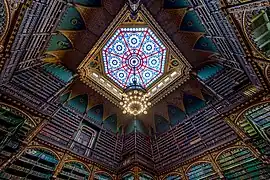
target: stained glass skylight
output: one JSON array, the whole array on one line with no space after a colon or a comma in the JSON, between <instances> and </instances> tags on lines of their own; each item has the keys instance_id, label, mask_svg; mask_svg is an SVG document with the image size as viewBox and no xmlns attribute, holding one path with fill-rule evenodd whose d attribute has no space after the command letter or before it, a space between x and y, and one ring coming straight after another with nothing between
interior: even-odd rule
<instances>
[{"instance_id":1,"label":"stained glass skylight","mask_svg":"<svg viewBox=\"0 0 270 180\"><path fill-rule=\"evenodd\" d=\"M156 80L161 77L164 72L164 68L166 57L166 48L152 31L148 28L119 28L105 46L102 50L104 64L106 73L108 77L109 77L121 87L125 88L133 83L135 78L138 84L146 88L152 84Z\"/></svg>"}]
</instances>

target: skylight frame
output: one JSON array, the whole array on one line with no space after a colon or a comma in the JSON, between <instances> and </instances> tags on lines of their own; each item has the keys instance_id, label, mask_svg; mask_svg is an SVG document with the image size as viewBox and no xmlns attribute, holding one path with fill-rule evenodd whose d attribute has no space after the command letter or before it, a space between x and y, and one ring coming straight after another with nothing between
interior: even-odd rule
<instances>
[{"instance_id":1,"label":"skylight frame","mask_svg":"<svg viewBox=\"0 0 270 180\"><path fill-rule=\"evenodd\" d=\"M82 62L77 69L79 74L80 80L95 90L117 106L120 107L119 103L121 100L124 89L119 87L115 82L106 76L104 69L104 65L102 62L102 49L117 30L118 28L127 27L147 27L153 31L167 49L167 52L165 66L165 73L160 77L150 86L147 89L151 103L154 105L170 93L187 81L190 77L190 72L192 67L190 64L170 39L152 16L142 4L138 13L144 21L140 22L136 22L135 24L126 21L126 18L130 16L131 12L129 10L127 5L125 5L105 31L95 45L90 51L86 57ZM100 70L89 68L89 62L96 56L100 56ZM169 66L168 64L171 56L172 56L179 61L179 67L168 70Z\"/></svg>"}]
</instances>

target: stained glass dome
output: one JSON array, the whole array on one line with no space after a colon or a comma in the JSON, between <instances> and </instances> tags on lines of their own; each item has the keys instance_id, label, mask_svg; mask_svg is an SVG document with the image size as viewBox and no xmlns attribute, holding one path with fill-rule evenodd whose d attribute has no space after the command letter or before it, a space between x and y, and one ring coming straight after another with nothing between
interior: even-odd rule
<instances>
[{"instance_id":1,"label":"stained glass dome","mask_svg":"<svg viewBox=\"0 0 270 180\"><path fill-rule=\"evenodd\" d=\"M102 51L105 70L108 77L109 77L121 87L125 88L130 85L135 81L140 85L145 88L149 86L156 80L161 77L164 72L164 68L166 57L166 48L152 31L148 28L119 28L112 37L107 43L104 47Z\"/></svg>"}]
</instances>

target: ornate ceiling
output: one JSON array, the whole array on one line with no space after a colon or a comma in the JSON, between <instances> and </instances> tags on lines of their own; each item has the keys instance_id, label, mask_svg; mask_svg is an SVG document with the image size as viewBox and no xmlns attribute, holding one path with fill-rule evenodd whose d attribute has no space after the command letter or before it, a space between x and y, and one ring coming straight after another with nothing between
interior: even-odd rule
<instances>
[{"instance_id":1,"label":"ornate ceiling","mask_svg":"<svg viewBox=\"0 0 270 180\"><path fill-rule=\"evenodd\" d=\"M233 6L243 1L225 1L220 4L215 2L205 11L205 3L183 0L141 0L135 16L130 1L118 0L74 0L66 2L55 1L55 5L49 0L46 5L40 2L19 4L11 9L0 6L4 11L0 15L0 19L6 19L5 23L0 24L0 30L7 30L0 34L1 44L1 95L14 99L21 104L49 117L53 120L63 115L74 124L80 124L85 121L95 128L117 136L132 134L135 129L145 135L155 137L178 128L184 131L194 131L183 127L189 124L199 129L200 125L208 122L208 113L222 117L235 110L239 106L254 100L255 95L267 93L268 86L263 75L269 76L269 8L241 11ZM134 117L123 114L120 103L124 89L133 81L134 70L136 75L137 82L145 88L150 97L151 105L147 114ZM181 141L201 141L198 134ZM40 14L43 7L48 9L48 14ZM211 9L215 12L215 16L207 16ZM229 7L221 13L220 7ZM202 120L193 123L193 118ZM56 132L54 136L60 139ZM49 133L44 130L43 135Z\"/></svg>"},{"instance_id":2,"label":"ornate ceiling","mask_svg":"<svg viewBox=\"0 0 270 180\"><path fill-rule=\"evenodd\" d=\"M183 113L183 118L198 111L212 101L222 100L226 94L221 89L205 86L205 82L218 74L226 71L230 66L235 69L239 68L239 62L230 59L230 53L226 54L219 39L209 36L215 29L209 29L211 25L203 24L202 20L192 8L188 1L151 1L140 6L137 17L132 19L128 5L123 2L116 3L95 1L81 1L77 0L61 14L61 21L55 25L55 31L48 40L44 40L43 49L36 53L40 59L38 63L31 65L43 73L48 74L65 85L62 90L58 90L56 96L60 96L60 102L65 102L64 105L70 106L82 113L92 112L97 107L102 121L106 122L108 117L114 116L114 130L124 127L133 119L120 113L119 104L123 90L131 80L130 75L133 70L128 67L134 63L138 63L142 70L136 69L138 82L147 88L153 105L147 117L140 117L146 127L158 129L157 124L162 122L168 125L172 123L175 109ZM141 42L143 51L136 51L135 45L131 52L125 54L123 49L131 47L132 43L125 44L115 51L113 47L118 48L120 34L129 42L129 34L123 34L124 30L135 27L147 29L131 29L130 36L141 33L135 41ZM159 53L154 52L147 56L148 40L150 44L153 39L158 44L152 44ZM20 72L27 67L27 61L22 60L16 71ZM142 60L134 59L132 53L139 54ZM14 82L25 74L14 76ZM124 62L121 69L117 66L120 62ZM159 58L157 65L152 64ZM27 58L26 54L20 58ZM189 73L193 66L193 73ZM147 41L143 37L149 38Z\"/></svg>"}]
</instances>

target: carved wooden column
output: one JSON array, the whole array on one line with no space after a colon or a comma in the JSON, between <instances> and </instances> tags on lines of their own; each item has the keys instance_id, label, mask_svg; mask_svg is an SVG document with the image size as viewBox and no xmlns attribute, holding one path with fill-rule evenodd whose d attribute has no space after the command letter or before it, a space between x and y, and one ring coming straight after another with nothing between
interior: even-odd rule
<instances>
[{"instance_id":1,"label":"carved wooden column","mask_svg":"<svg viewBox=\"0 0 270 180\"><path fill-rule=\"evenodd\" d=\"M55 170L53 175L53 179L56 179L58 175L61 171L64 164L65 160L67 156L67 155L65 152L64 154L60 160Z\"/></svg>"},{"instance_id":2,"label":"carved wooden column","mask_svg":"<svg viewBox=\"0 0 270 180\"><path fill-rule=\"evenodd\" d=\"M183 167L180 168L180 169L182 176L183 180L188 180L188 176L187 178L185 171Z\"/></svg>"},{"instance_id":3,"label":"carved wooden column","mask_svg":"<svg viewBox=\"0 0 270 180\"><path fill-rule=\"evenodd\" d=\"M216 162L213 157L211 153L208 155L208 156L212 163L214 169L218 174L221 179L225 179L225 178L220 167Z\"/></svg>"}]
</instances>

